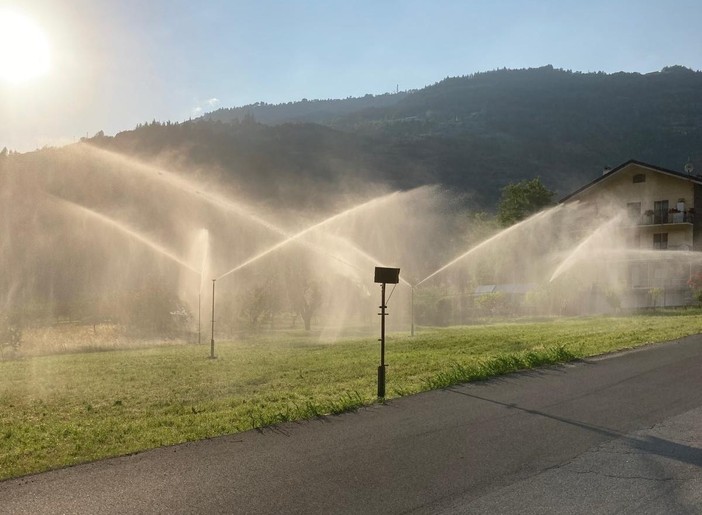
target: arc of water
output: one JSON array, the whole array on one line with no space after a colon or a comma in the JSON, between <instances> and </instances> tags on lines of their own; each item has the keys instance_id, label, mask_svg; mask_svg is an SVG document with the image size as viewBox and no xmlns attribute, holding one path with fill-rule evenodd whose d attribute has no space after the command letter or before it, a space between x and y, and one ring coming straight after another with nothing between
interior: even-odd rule
<instances>
[{"instance_id":1,"label":"arc of water","mask_svg":"<svg viewBox=\"0 0 702 515\"><path fill-rule=\"evenodd\" d=\"M183 267L184 268L196 274L200 274L200 272L174 253L163 246L155 242L135 229L93 210L70 201L47 194L54 202L67 207L75 211L86 215L94 220L109 226L129 237L143 244L158 253Z\"/></svg>"},{"instance_id":2,"label":"arc of water","mask_svg":"<svg viewBox=\"0 0 702 515\"><path fill-rule=\"evenodd\" d=\"M108 158L127 162L142 174L148 174L152 179L159 180L183 192L196 195L207 203L237 214L254 222L269 230L286 238L282 241L231 270L219 278L227 275L247 266L257 260L287 244L300 238L317 227L331 222L339 217L346 215L353 211L398 194L400 192L394 192L371 200L365 203L347 210L304 230L299 233L291 235L286 231L266 220L246 210L236 203L215 193L201 191L198 185L170 171L145 163L134 160L119 154L95 147L87 143L82 143L97 154L102 154L102 158ZM355 266L336 256L329 256L349 266ZM410 286L408 282L400 277L400 281ZM331 255L322 249L315 249L329 255ZM417 188L413 192L423 189ZM308 244L312 249L315 246Z\"/></svg>"},{"instance_id":3,"label":"arc of water","mask_svg":"<svg viewBox=\"0 0 702 515\"><path fill-rule=\"evenodd\" d=\"M360 256L370 264L373 264L379 266L387 266L378 259L351 242L345 238L339 237L335 237L339 240L342 241L345 246ZM348 262L333 254L329 253L329 257L356 269L360 271L361 268ZM411 284L403 278L401 276L399 279L401 283L411 287Z\"/></svg>"},{"instance_id":4,"label":"arc of water","mask_svg":"<svg viewBox=\"0 0 702 515\"><path fill-rule=\"evenodd\" d=\"M573 266L576 261L578 256L591 244L606 231L620 224L624 215L619 215L607 221L599 226L578 244L566 257L559 265L554 272L548 282L552 282L558 277Z\"/></svg>"},{"instance_id":5,"label":"arc of water","mask_svg":"<svg viewBox=\"0 0 702 515\"><path fill-rule=\"evenodd\" d=\"M352 249L371 263L380 266L388 266L383 264L380 260L372 256L363 250L349 242L348 244ZM406 280L400 276L399 279L400 282L411 288L413 286Z\"/></svg>"},{"instance_id":6,"label":"arc of water","mask_svg":"<svg viewBox=\"0 0 702 515\"><path fill-rule=\"evenodd\" d=\"M132 159L125 156L95 147L86 143L82 143L97 155L105 159L110 159L127 163L132 169L155 180L162 182L182 192L195 196L212 205L219 207L243 217L271 231L283 236L287 236L284 230L244 208L240 205L216 193L204 191L196 183L168 170Z\"/></svg>"},{"instance_id":7,"label":"arc of water","mask_svg":"<svg viewBox=\"0 0 702 515\"><path fill-rule=\"evenodd\" d=\"M389 194L374 198L364 203L345 210L304 229L288 237L284 240L253 256L247 260L218 277L217 280L221 279L241 269L287 245L299 239L313 231L330 224L361 209L386 201L400 192L394 192Z\"/></svg>"},{"instance_id":8,"label":"arc of water","mask_svg":"<svg viewBox=\"0 0 702 515\"><path fill-rule=\"evenodd\" d=\"M552 213L563 208L562 203L556 206L538 213L506 229L483 241L457 257L415 284L414 287L418 286L459 262L474 253L496 241L505 237L515 231L544 217L548 214Z\"/></svg>"},{"instance_id":9,"label":"arc of water","mask_svg":"<svg viewBox=\"0 0 702 515\"><path fill-rule=\"evenodd\" d=\"M201 191L198 185L170 171L131 159L127 157L84 143L92 151L104 158L108 158L125 161L142 174L148 174L152 179L159 180L185 193L194 194L211 205L217 206L246 218L285 238L284 240L221 276L220 278L248 265L283 246L300 238L318 226L332 221L332 220L387 197L392 197L400 192L394 192L382 197L378 197L321 222L298 233L293 235L262 218L253 214L230 200L214 193ZM329 256L349 266L355 266L336 256ZM316 248L316 251L331 255L325 250ZM315 245L307 244L311 248L315 249Z\"/></svg>"}]
</instances>

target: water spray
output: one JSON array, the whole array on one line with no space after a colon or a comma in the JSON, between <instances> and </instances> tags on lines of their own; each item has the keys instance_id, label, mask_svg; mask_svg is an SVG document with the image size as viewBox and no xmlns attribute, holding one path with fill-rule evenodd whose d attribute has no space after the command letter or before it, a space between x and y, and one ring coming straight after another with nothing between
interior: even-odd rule
<instances>
[{"instance_id":1,"label":"water spray","mask_svg":"<svg viewBox=\"0 0 702 515\"><path fill-rule=\"evenodd\" d=\"M328 224L361 209L380 202L388 200L399 193L394 191L393 193L378 197L359 205L353 207L330 217L302 230L256 255L218 277L220 279L239 270L292 242L299 239L307 234Z\"/></svg>"},{"instance_id":2,"label":"water spray","mask_svg":"<svg viewBox=\"0 0 702 515\"><path fill-rule=\"evenodd\" d=\"M204 282L207 272L209 272L210 250L209 231L204 228L200 230L197 240L205 240L203 241L197 241L198 247L202 246L204 249L200 265L200 279L198 293L198 344L201 344L201 300L204 287Z\"/></svg>"},{"instance_id":3,"label":"water spray","mask_svg":"<svg viewBox=\"0 0 702 515\"><path fill-rule=\"evenodd\" d=\"M88 216L94 220L111 227L141 243L193 273L199 274L200 272L182 259L178 257L175 253L167 249L163 246L155 242L135 229L132 228L123 223L113 219L96 211L64 199L59 198L47 193L46 195L50 197L53 201L68 207L75 211L79 212Z\"/></svg>"},{"instance_id":4,"label":"water spray","mask_svg":"<svg viewBox=\"0 0 702 515\"><path fill-rule=\"evenodd\" d=\"M125 157L125 156L86 144L83 144L102 159L106 159L121 161L128 165L129 170L133 170L152 179L166 184L180 191L190 195L194 195L210 204L224 209L256 223L272 232L284 235L284 231L262 218L249 212L238 204L222 196L212 192L201 191L201 187L193 182L170 171L156 166Z\"/></svg>"},{"instance_id":5,"label":"water spray","mask_svg":"<svg viewBox=\"0 0 702 515\"><path fill-rule=\"evenodd\" d=\"M495 241L502 238L523 226L534 222L548 214L563 208L563 205L557 205L555 207L539 212L524 220L503 230L491 237L483 241L457 257L415 284L415 288L448 268L454 265L465 258L483 248Z\"/></svg>"},{"instance_id":6,"label":"water spray","mask_svg":"<svg viewBox=\"0 0 702 515\"><path fill-rule=\"evenodd\" d=\"M569 253L556 269L548 281L552 282L562 274L573 266L579 256L589 244L597 241L597 238L602 236L606 231L619 226L620 225L624 215L619 215L597 227L594 231L585 238L577 245L573 251Z\"/></svg>"}]
</instances>

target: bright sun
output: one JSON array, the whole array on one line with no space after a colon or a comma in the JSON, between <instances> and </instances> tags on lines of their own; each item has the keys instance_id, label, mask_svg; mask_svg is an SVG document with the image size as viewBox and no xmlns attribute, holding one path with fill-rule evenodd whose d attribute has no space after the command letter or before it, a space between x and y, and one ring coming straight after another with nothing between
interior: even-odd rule
<instances>
[{"instance_id":1,"label":"bright sun","mask_svg":"<svg viewBox=\"0 0 702 515\"><path fill-rule=\"evenodd\" d=\"M15 12L0 9L0 81L15 84L19 84L43 75L49 71L50 63L50 53L49 42L44 32L34 21L27 17Z\"/></svg>"}]
</instances>

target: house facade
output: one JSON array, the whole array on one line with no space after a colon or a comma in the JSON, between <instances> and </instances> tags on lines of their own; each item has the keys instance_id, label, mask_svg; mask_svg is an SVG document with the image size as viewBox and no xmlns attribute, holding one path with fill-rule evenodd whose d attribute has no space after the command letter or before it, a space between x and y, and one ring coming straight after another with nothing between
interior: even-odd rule
<instances>
[{"instance_id":1,"label":"house facade","mask_svg":"<svg viewBox=\"0 0 702 515\"><path fill-rule=\"evenodd\" d=\"M624 245L628 251L625 259L614 260L608 266L621 268L627 290L623 307L670 306L690 304L692 300L688 281L700 263L702 247L702 176L694 175L692 165L686 165L686 172L677 172L637 161L631 160L611 170L605 170L603 175L562 199L561 204L579 202L591 216L618 215L617 222L618 230L611 239L613 245Z\"/></svg>"}]
</instances>

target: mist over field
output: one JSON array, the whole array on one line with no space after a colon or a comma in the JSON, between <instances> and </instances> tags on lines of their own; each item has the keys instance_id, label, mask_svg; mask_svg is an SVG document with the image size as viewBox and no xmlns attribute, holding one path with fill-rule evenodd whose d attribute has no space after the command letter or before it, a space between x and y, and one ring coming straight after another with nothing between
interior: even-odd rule
<instances>
[{"instance_id":1,"label":"mist over field","mask_svg":"<svg viewBox=\"0 0 702 515\"><path fill-rule=\"evenodd\" d=\"M447 79L422 90L361 98L220 109L202 118L180 123L154 121L112 136L99 133L76 144L21 154L4 151L0 157L3 238L0 242L0 299L5 339L16 338L20 327L28 350L34 329L62 323L92 327L95 342L166 338L181 341L206 341L211 337L212 291L216 285L215 331L224 338L280 329L317 329L321 338L375 332L378 286L372 282L374 266L400 267L400 281L391 296L390 330L406 330L413 325L466 324L486 316L612 312L635 305L655 305L655 298L632 304L622 295L629 282L625 262L631 258L670 261L668 253L652 254L630 248L618 227L625 216L616 205L593 213L578 204L561 205L512 226L500 225L495 217L505 186L539 176L552 200L600 174L602 165L631 156L660 156L663 164L695 158L680 151L700 147L695 111L680 111L699 91L700 73L674 66L652 74L583 74L546 67L537 69L499 71ZM696 256L688 251L677 266L679 276L697 266ZM654 144L647 135L653 123L660 124ZM679 89L676 98L665 93L672 83ZM650 111L645 117L631 116L631 110ZM616 111L605 108L617 97Z\"/></svg>"}]
</instances>

